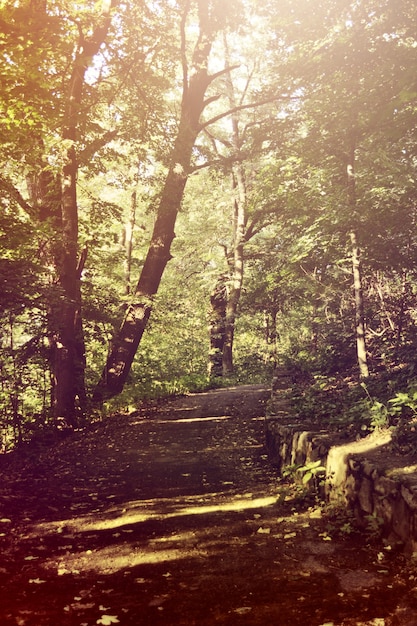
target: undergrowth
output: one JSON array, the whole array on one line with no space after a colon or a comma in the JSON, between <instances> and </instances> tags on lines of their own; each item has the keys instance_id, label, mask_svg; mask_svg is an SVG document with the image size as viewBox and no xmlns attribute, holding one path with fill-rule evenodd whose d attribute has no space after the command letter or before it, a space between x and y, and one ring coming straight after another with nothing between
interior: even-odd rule
<instances>
[{"instance_id":1,"label":"undergrowth","mask_svg":"<svg viewBox=\"0 0 417 626\"><path fill-rule=\"evenodd\" d=\"M413 432L417 442L417 380L413 371L406 368L400 368L394 371L371 375L366 381L358 382L353 376L337 377L323 376L319 374L313 375L309 381L297 382L292 386L290 397L293 414L303 421L316 423L321 427L362 436L380 428L391 428L403 438L413 438Z\"/></svg>"}]
</instances>

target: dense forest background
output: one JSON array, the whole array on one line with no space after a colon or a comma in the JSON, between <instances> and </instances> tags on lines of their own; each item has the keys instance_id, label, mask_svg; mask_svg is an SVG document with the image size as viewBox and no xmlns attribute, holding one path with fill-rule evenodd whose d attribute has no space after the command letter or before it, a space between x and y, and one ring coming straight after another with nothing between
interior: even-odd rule
<instances>
[{"instance_id":1,"label":"dense forest background","mask_svg":"<svg viewBox=\"0 0 417 626\"><path fill-rule=\"evenodd\" d=\"M300 411L341 413L333 392L342 387L352 394L350 420L366 414L372 425L387 423L388 416L416 415L417 399L414 381L417 309L417 193L417 15L412 0L110 0L78 2L55 0L0 1L0 73L1 77L0 270L0 423L3 451L47 428L83 426L92 416L134 405L143 398L206 388L213 385L271 379L276 365L288 367L297 383L309 382L300 395ZM327 394L313 403L311 389Z\"/></svg>"}]
</instances>

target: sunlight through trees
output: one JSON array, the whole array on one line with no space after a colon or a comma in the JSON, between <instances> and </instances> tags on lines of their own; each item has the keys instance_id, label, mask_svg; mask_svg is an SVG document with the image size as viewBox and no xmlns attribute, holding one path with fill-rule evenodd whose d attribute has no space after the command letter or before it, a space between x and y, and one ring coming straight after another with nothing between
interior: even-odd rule
<instances>
[{"instance_id":1,"label":"sunlight through trees","mask_svg":"<svg viewBox=\"0 0 417 626\"><path fill-rule=\"evenodd\" d=\"M415 368L417 306L416 295L416 97L417 18L412 0L298 1L198 0L75 3L58 0L4 0L0 5L1 141L0 204L1 425L4 451L38 431L85 424L93 412L133 405L145 397L201 389L227 381L269 380L276 362L292 368L299 376L348 374L363 379L399 365ZM221 281L225 306L213 314L210 298Z\"/></svg>"}]
</instances>

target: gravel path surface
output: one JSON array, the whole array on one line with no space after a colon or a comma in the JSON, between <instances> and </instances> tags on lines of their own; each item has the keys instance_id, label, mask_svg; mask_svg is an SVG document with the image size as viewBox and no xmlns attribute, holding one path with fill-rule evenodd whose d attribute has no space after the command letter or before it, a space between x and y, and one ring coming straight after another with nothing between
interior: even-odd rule
<instances>
[{"instance_id":1,"label":"gravel path surface","mask_svg":"<svg viewBox=\"0 0 417 626\"><path fill-rule=\"evenodd\" d=\"M332 625L417 626L417 573L401 556L353 531L348 523L340 534L312 498L301 497L299 489L282 481L268 462L263 444L263 417L269 390L257 384L187 396L107 419L89 430L71 434L66 440L47 449L30 447L25 452L0 458L0 585L0 626L87 626L117 624L128 626L209 626L218 624L233 626L309 626Z\"/></svg>"}]
</instances>

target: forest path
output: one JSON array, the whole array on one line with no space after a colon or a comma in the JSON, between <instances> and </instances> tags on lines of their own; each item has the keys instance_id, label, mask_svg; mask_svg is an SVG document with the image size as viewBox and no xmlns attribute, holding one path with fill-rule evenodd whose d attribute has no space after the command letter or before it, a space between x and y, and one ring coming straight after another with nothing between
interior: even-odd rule
<instances>
[{"instance_id":1,"label":"forest path","mask_svg":"<svg viewBox=\"0 0 417 626\"><path fill-rule=\"evenodd\" d=\"M27 626L88 626L114 624L129 626L214 626L318 626L322 624L390 626L417 625L417 612L410 610L415 582L402 557L368 544L359 534L333 536L327 519L322 519L320 508L300 497L298 489L283 482L268 463L263 444L263 418L269 390L261 385L249 385L182 397L103 421L92 430L76 433L47 452L2 456L0 467L1 492L0 497L0 625Z\"/></svg>"}]
</instances>

